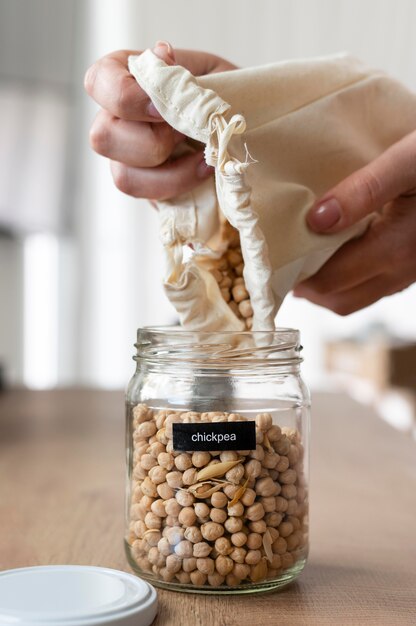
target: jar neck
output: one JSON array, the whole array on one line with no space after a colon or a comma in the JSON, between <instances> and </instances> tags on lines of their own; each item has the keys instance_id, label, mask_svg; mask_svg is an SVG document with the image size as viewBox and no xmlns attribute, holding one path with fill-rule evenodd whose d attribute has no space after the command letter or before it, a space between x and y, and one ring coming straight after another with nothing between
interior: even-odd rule
<instances>
[{"instance_id":1,"label":"jar neck","mask_svg":"<svg viewBox=\"0 0 416 626\"><path fill-rule=\"evenodd\" d=\"M270 370L291 373L298 373L302 359L300 355L301 348L299 330L282 328L274 331L214 332L189 331L178 327L145 327L138 330L136 347L138 352L134 358L139 365L146 365L151 368L173 366L179 369L196 369L205 371L216 370L251 371Z\"/></svg>"}]
</instances>

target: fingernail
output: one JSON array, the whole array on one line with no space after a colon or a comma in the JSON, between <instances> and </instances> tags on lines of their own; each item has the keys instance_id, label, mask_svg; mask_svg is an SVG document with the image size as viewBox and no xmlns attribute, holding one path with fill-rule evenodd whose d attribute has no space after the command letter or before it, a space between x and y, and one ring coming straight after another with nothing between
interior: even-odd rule
<instances>
[{"instance_id":1,"label":"fingernail","mask_svg":"<svg viewBox=\"0 0 416 626\"><path fill-rule=\"evenodd\" d=\"M336 198L330 198L315 206L315 207L310 210L307 216L307 223L311 229L317 232L323 232L331 228L340 220L342 213L340 204Z\"/></svg>"},{"instance_id":2,"label":"fingernail","mask_svg":"<svg viewBox=\"0 0 416 626\"><path fill-rule=\"evenodd\" d=\"M209 177L214 171L213 167L206 164L204 155L202 158L200 162L197 167L197 176L202 179L205 178Z\"/></svg>"},{"instance_id":3,"label":"fingernail","mask_svg":"<svg viewBox=\"0 0 416 626\"><path fill-rule=\"evenodd\" d=\"M156 108L153 102L150 102L147 107L147 112L148 116L159 120L163 119L163 118Z\"/></svg>"},{"instance_id":4,"label":"fingernail","mask_svg":"<svg viewBox=\"0 0 416 626\"><path fill-rule=\"evenodd\" d=\"M166 41L157 41L153 49L153 51L157 56L161 56L163 60L167 56L171 62L175 63L175 57L173 49L170 43Z\"/></svg>"}]
</instances>

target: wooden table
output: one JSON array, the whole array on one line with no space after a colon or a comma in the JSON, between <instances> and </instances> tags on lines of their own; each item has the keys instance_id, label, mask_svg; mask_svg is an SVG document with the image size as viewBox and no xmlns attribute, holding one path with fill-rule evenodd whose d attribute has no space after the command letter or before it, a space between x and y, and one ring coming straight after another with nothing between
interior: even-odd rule
<instances>
[{"instance_id":1,"label":"wooden table","mask_svg":"<svg viewBox=\"0 0 416 626\"><path fill-rule=\"evenodd\" d=\"M416 443L381 421L369 410L342 396L318 395L314 399L312 451L311 510L311 552L309 564L297 582L277 593L250 596L216 597L181 594L159 590L159 612L154 626L241 626L259 624L309 626L368 625L416 625ZM74 563L98 565L128 570L123 551L124 443L123 397L121 393L85 390L62 390L49 392L11 391L0 395L0 569L42 564Z\"/></svg>"}]
</instances>

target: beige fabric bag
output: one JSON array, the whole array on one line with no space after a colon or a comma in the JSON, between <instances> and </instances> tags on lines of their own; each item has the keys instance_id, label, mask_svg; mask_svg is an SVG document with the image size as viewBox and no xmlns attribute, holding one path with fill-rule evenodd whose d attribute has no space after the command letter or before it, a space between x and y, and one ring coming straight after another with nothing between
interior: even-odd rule
<instances>
[{"instance_id":1,"label":"beige fabric bag","mask_svg":"<svg viewBox=\"0 0 416 626\"><path fill-rule=\"evenodd\" d=\"M381 72L372 70L347 55L280 63L195 78L181 66L168 66L148 49L143 55L130 57L129 68L141 87L146 91L161 114L172 126L195 141L205 144L206 163L215 166L215 181L207 180L193 192L158 204L161 218L161 234L166 253L165 289L179 316L182 325L194 330L241 330L244 326L223 299L218 285L209 270L210 260L219 256L228 246L224 217L239 231L244 262L244 279L251 299L254 330L273 330L277 311L284 297L296 283L315 273L344 242L365 230L368 219L339 235L316 235L306 226L305 215L316 199L345 177L373 159L393 143L416 128L416 96L399 83ZM184 244L192 244L195 252L186 263L183 259Z\"/></svg>"}]
</instances>

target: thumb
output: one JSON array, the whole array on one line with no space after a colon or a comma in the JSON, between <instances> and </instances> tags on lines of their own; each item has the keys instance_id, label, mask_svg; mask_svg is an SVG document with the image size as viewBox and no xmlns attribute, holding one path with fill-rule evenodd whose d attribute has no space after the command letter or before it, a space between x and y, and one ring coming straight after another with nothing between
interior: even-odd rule
<instances>
[{"instance_id":1,"label":"thumb","mask_svg":"<svg viewBox=\"0 0 416 626\"><path fill-rule=\"evenodd\" d=\"M164 41L157 41L153 49L154 54L162 60L168 65L173 65L176 63L175 56L172 46L168 42Z\"/></svg>"},{"instance_id":2,"label":"thumb","mask_svg":"<svg viewBox=\"0 0 416 626\"><path fill-rule=\"evenodd\" d=\"M416 133L412 133L392 146L373 161L367 165L349 176L332 189L311 208L306 217L307 224L312 231L319 233L337 233L351 226L370 214L381 209L383 205L414 188L416 183L414 163L416 156Z\"/></svg>"}]
</instances>

